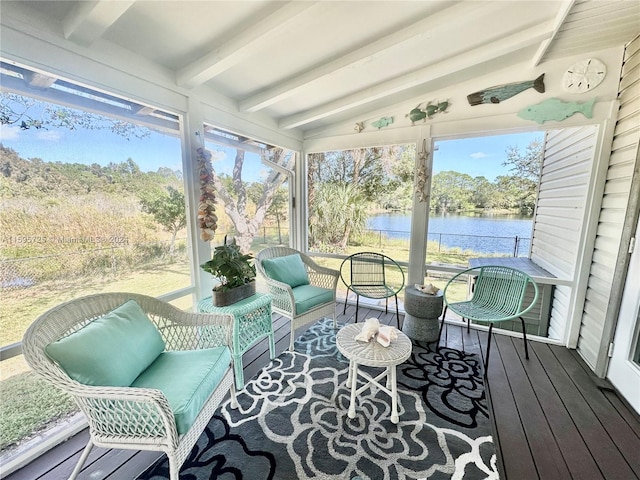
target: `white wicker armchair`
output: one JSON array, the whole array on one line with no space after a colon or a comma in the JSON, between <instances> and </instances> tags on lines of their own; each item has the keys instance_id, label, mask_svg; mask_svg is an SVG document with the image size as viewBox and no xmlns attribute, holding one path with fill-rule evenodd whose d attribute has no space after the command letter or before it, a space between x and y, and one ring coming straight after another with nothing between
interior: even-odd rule
<instances>
[{"instance_id":1,"label":"white wicker armchair","mask_svg":"<svg viewBox=\"0 0 640 480\"><path fill-rule=\"evenodd\" d=\"M272 310L290 319L291 323L290 350L293 350L294 338L296 329L314 320L330 315L336 328L335 304L337 283L339 278L339 271L317 265L308 255L288 247L268 247L257 254L255 264L257 272L265 279L269 292L273 296ZM328 295L322 295L323 299L321 303L317 303L302 312L299 306L299 295L296 299L297 288L271 277L269 273L265 270L264 261L289 256L299 254L308 276L310 286L327 290Z\"/></svg>"},{"instance_id":2,"label":"white wicker armchair","mask_svg":"<svg viewBox=\"0 0 640 480\"><path fill-rule=\"evenodd\" d=\"M195 418L184 434L179 434L175 415L165 394L160 389L125 386L98 386L86 385L71 378L59 364L51 360L44 347L79 331L129 301L134 300L159 331L165 346L165 352L178 351L192 351L230 345L231 332L231 317L211 314L195 314L182 311L165 302L148 296L129 293L106 293L84 297L64 303L44 313L26 331L23 341L23 352L26 360L33 370L73 397L88 420L91 437L70 477L76 479L93 445L109 448L161 451L166 453L169 459L171 480L178 480L180 468L223 398L230 392L233 406L237 406L231 362L225 367L227 357L225 349L215 350L225 352L220 369L221 380L212 382L211 393L198 412L193 413ZM209 358L209 352L200 351L200 355ZM154 329L146 322L149 329Z\"/></svg>"}]
</instances>

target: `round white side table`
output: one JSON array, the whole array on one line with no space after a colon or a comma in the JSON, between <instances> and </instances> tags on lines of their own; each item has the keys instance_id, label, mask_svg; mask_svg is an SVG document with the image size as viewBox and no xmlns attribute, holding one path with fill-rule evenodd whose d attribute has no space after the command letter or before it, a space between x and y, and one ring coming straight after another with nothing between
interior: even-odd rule
<instances>
[{"instance_id":1,"label":"round white side table","mask_svg":"<svg viewBox=\"0 0 640 480\"><path fill-rule=\"evenodd\" d=\"M398 399L396 377L396 366L402 363L410 357L412 349L411 339L398 330L398 338L387 347L383 347L374 338L369 342L361 342L354 339L361 331L363 323L347 325L339 330L336 337L337 348L350 362L347 384L351 391L350 404L348 412L349 419L355 417L355 403L356 396L374 385L391 397L392 407L391 421L395 424L399 423L398 408ZM360 365L385 368L383 372L374 378L364 371L358 370ZM358 375L365 380L365 384L358 389L357 385ZM386 377L386 383L384 386L379 382Z\"/></svg>"}]
</instances>

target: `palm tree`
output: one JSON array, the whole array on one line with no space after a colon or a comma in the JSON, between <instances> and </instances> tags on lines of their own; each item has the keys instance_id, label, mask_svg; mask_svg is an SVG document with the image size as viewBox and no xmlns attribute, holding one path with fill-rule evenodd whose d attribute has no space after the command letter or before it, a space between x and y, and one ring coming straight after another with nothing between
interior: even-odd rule
<instances>
[{"instance_id":1,"label":"palm tree","mask_svg":"<svg viewBox=\"0 0 640 480\"><path fill-rule=\"evenodd\" d=\"M316 184L314 195L314 203L311 207L309 223L311 232L311 240L314 244L339 245L340 249L345 249L352 235L358 235L362 233L366 224L367 216L367 205L364 200L364 195L352 183L330 182L331 183Z\"/></svg>"}]
</instances>

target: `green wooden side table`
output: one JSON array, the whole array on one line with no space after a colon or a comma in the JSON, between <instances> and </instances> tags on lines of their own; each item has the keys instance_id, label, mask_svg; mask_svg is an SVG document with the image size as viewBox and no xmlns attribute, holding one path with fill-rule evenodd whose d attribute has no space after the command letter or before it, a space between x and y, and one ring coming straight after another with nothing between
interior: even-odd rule
<instances>
[{"instance_id":1,"label":"green wooden side table","mask_svg":"<svg viewBox=\"0 0 640 480\"><path fill-rule=\"evenodd\" d=\"M234 304L222 307L213 306L212 297L207 297L198 302L198 311L223 315L229 315L233 317L233 323L232 346L231 351L234 364L234 371L237 389L242 389L244 385L244 380L242 360L242 355L255 343L265 337L269 338L270 359L274 359L275 355L274 335L272 321L272 311L271 306L272 296L268 294L257 293L252 296Z\"/></svg>"}]
</instances>

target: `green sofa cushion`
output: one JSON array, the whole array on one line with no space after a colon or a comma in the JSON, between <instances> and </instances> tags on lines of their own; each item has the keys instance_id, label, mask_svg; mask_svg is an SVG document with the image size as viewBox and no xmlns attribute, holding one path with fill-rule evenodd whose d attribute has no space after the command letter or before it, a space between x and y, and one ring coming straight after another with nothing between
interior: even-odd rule
<instances>
[{"instance_id":1,"label":"green sofa cushion","mask_svg":"<svg viewBox=\"0 0 640 480\"><path fill-rule=\"evenodd\" d=\"M293 293L296 307L296 313L301 314L306 312L318 305L335 301L335 293L333 290L311 285L302 285L293 289Z\"/></svg>"},{"instance_id":2,"label":"green sofa cushion","mask_svg":"<svg viewBox=\"0 0 640 480\"><path fill-rule=\"evenodd\" d=\"M262 264L265 271L270 278L287 284L293 288L303 285L309 285L309 277L300 255L296 254L263 260Z\"/></svg>"},{"instance_id":3,"label":"green sofa cushion","mask_svg":"<svg viewBox=\"0 0 640 480\"><path fill-rule=\"evenodd\" d=\"M116 309L73 333L44 347L46 354L54 361L73 379L83 384L97 386L128 386L165 350L165 344L158 330L135 301L131 300Z\"/></svg>"},{"instance_id":4,"label":"green sofa cushion","mask_svg":"<svg viewBox=\"0 0 640 480\"><path fill-rule=\"evenodd\" d=\"M174 413L178 434L184 434L189 430L206 401L217 386L229 367L231 360L230 350L226 347L214 347L216 348L187 351L169 351L161 353L157 358L131 385L135 387L159 389L165 394Z\"/></svg>"}]
</instances>

